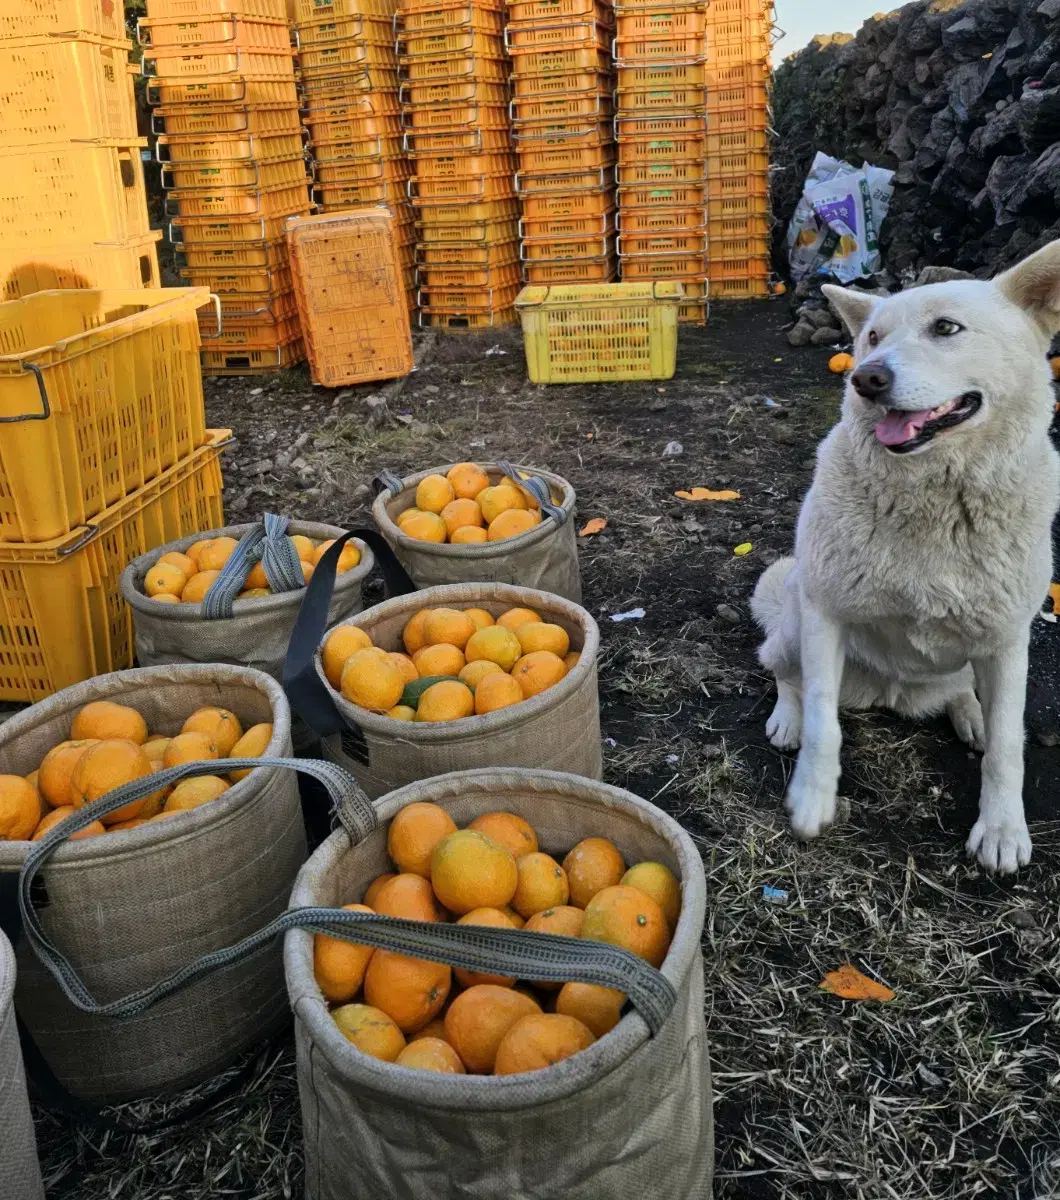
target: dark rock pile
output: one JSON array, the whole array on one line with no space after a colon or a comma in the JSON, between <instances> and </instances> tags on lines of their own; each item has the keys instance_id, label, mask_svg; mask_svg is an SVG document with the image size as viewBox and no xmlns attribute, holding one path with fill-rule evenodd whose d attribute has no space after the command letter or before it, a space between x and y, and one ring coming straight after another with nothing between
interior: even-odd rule
<instances>
[{"instance_id":1,"label":"dark rock pile","mask_svg":"<svg viewBox=\"0 0 1060 1200\"><path fill-rule=\"evenodd\" d=\"M913 282L924 266L949 266L984 278L1060 235L1060 0L921 0L869 20L852 39L843 35L822 36L778 67L774 91L775 143L774 209L778 219L777 266L784 273L786 260L783 238L815 151L820 150L858 165L866 160L896 171L895 194L880 240L888 278L867 281L885 286ZM814 289L802 287L804 301Z\"/></svg>"}]
</instances>

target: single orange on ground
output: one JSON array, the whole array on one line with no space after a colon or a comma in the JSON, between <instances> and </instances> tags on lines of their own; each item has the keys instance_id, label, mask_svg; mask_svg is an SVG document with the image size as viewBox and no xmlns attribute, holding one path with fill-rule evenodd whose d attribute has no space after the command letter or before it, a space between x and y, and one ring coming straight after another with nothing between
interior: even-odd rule
<instances>
[{"instance_id":1,"label":"single orange on ground","mask_svg":"<svg viewBox=\"0 0 1060 1200\"><path fill-rule=\"evenodd\" d=\"M339 625L325 639L321 653L322 663L325 675L332 687L339 689L342 669L347 659L356 651L373 647L369 636L360 628L352 625Z\"/></svg>"},{"instance_id":2,"label":"single orange on ground","mask_svg":"<svg viewBox=\"0 0 1060 1200\"><path fill-rule=\"evenodd\" d=\"M681 885L670 870L661 863L646 861L634 865L621 877L620 884L640 890L656 901L662 909L672 933L679 919L681 905Z\"/></svg>"},{"instance_id":3,"label":"single orange on ground","mask_svg":"<svg viewBox=\"0 0 1060 1200\"><path fill-rule=\"evenodd\" d=\"M462 719L473 715L475 711L475 698L470 688L458 679L445 679L430 686L421 695L416 713L416 721L429 723L434 722L444 722Z\"/></svg>"},{"instance_id":4,"label":"single orange on ground","mask_svg":"<svg viewBox=\"0 0 1060 1200\"><path fill-rule=\"evenodd\" d=\"M569 887L565 872L557 861L543 852L533 852L517 858L518 883L511 904L519 914L528 919L538 912L566 905L569 897Z\"/></svg>"},{"instance_id":5,"label":"single orange on ground","mask_svg":"<svg viewBox=\"0 0 1060 1200\"><path fill-rule=\"evenodd\" d=\"M445 1016L446 1041L455 1049L468 1071L486 1075L492 1071L498 1048L509 1029L521 1019L541 1012L540 1005L529 997L512 989L493 985L476 985L463 992L454 999Z\"/></svg>"},{"instance_id":6,"label":"single orange on ground","mask_svg":"<svg viewBox=\"0 0 1060 1200\"><path fill-rule=\"evenodd\" d=\"M229 758L251 758L260 757L265 754L273 735L273 725L269 723L259 723L249 728L232 748L228 755ZM234 783L239 781L251 773L251 769L231 771L229 779Z\"/></svg>"},{"instance_id":7,"label":"single orange on ground","mask_svg":"<svg viewBox=\"0 0 1060 1200\"><path fill-rule=\"evenodd\" d=\"M407 683L415 682L420 677L415 665L410 657L404 654L397 652L391 652L386 655L387 659L395 665L403 674Z\"/></svg>"},{"instance_id":8,"label":"single orange on ground","mask_svg":"<svg viewBox=\"0 0 1060 1200\"><path fill-rule=\"evenodd\" d=\"M477 464L469 462L464 462L453 465L446 474L447 479L453 487L456 497L463 499L475 499L482 490L489 486L489 478L486 472Z\"/></svg>"},{"instance_id":9,"label":"single orange on ground","mask_svg":"<svg viewBox=\"0 0 1060 1200\"><path fill-rule=\"evenodd\" d=\"M466 527L481 527L484 523L481 510L475 500L457 498L446 505L439 514L446 525L450 538L458 529Z\"/></svg>"},{"instance_id":10,"label":"single orange on ground","mask_svg":"<svg viewBox=\"0 0 1060 1200\"><path fill-rule=\"evenodd\" d=\"M198 732L206 734L217 747L219 759L228 757L232 749L243 736L242 726L237 716L229 710L214 706L203 706L193 712L184 723L181 733Z\"/></svg>"},{"instance_id":11,"label":"single orange on ground","mask_svg":"<svg viewBox=\"0 0 1060 1200\"><path fill-rule=\"evenodd\" d=\"M445 523L438 514L431 512L419 512L403 521L399 527L404 534L410 538L436 543L444 543L447 539L448 532Z\"/></svg>"},{"instance_id":12,"label":"single orange on ground","mask_svg":"<svg viewBox=\"0 0 1060 1200\"><path fill-rule=\"evenodd\" d=\"M489 660L482 659L469 662L460 671L458 678L472 689L476 689L487 675L496 673L504 674L503 669L497 664Z\"/></svg>"},{"instance_id":13,"label":"single orange on ground","mask_svg":"<svg viewBox=\"0 0 1060 1200\"><path fill-rule=\"evenodd\" d=\"M375 878L365 891L362 903L370 907L375 911L375 901L383 887L392 880L398 877L396 873L385 873Z\"/></svg>"},{"instance_id":14,"label":"single orange on ground","mask_svg":"<svg viewBox=\"0 0 1060 1200\"><path fill-rule=\"evenodd\" d=\"M183 591L181 597L182 603L202 603L207 593L220 575L219 570L202 570L190 578Z\"/></svg>"},{"instance_id":15,"label":"single orange on ground","mask_svg":"<svg viewBox=\"0 0 1060 1200\"><path fill-rule=\"evenodd\" d=\"M187 578L198 572L198 564L188 555L175 551L171 551L161 556L158 560L158 564L165 564L173 566L182 571Z\"/></svg>"},{"instance_id":16,"label":"single orange on ground","mask_svg":"<svg viewBox=\"0 0 1060 1200\"><path fill-rule=\"evenodd\" d=\"M479 526L465 525L454 530L450 536L450 544L461 545L483 544L489 541L487 530Z\"/></svg>"},{"instance_id":17,"label":"single orange on ground","mask_svg":"<svg viewBox=\"0 0 1060 1200\"><path fill-rule=\"evenodd\" d=\"M440 514L447 504L456 498L455 488L445 476L437 474L433 474L425 477L417 486L415 497L415 506L424 512L434 514Z\"/></svg>"},{"instance_id":18,"label":"single orange on ground","mask_svg":"<svg viewBox=\"0 0 1060 1200\"><path fill-rule=\"evenodd\" d=\"M140 745L147 740L148 732L146 723L140 713L135 709L108 701L96 701L85 706L74 716L70 735L72 740L97 739L102 740L125 739Z\"/></svg>"},{"instance_id":19,"label":"single orange on ground","mask_svg":"<svg viewBox=\"0 0 1060 1200\"><path fill-rule=\"evenodd\" d=\"M361 560L361 550L351 542L347 542L340 551L336 571L336 575L341 575L359 565ZM319 543L312 555L311 560L314 566L318 566L325 553L334 543L336 539L329 539Z\"/></svg>"},{"instance_id":20,"label":"single orange on ground","mask_svg":"<svg viewBox=\"0 0 1060 1200\"><path fill-rule=\"evenodd\" d=\"M468 662L483 660L494 662L506 672L512 669L522 653L521 646L514 632L498 623L475 631L466 644L465 654Z\"/></svg>"},{"instance_id":21,"label":"single orange on ground","mask_svg":"<svg viewBox=\"0 0 1060 1200\"><path fill-rule=\"evenodd\" d=\"M504 846L517 861L522 855L534 853L539 849L537 835L529 822L517 814L498 811L483 814L473 820L467 827L482 833Z\"/></svg>"},{"instance_id":22,"label":"single orange on ground","mask_svg":"<svg viewBox=\"0 0 1060 1200\"><path fill-rule=\"evenodd\" d=\"M76 809L92 802L121 786L151 774L152 768L140 745L127 739L111 739L100 741L85 750L72 771L70 786L70 802ZM124 805L101 818L105 825L138 817L146 802L145 798Z\"/></svg>"},{"instance_id":23,"label":"single orange on ground","mask_svg":"<svg viewBox=\"0 0 1060 1200\"><path fill-rule=\"evenodd\" d=\"M558 624L536 621L525 623L515 631L524 655L537 651L549 651L562 659L570 650L570 638L566 631Z\"/></svg>"},{"instance_id":24,"label":"single orange on ground","mask_svg":"<svg viewBox=\"0 0 1060 1200\"><path fill-rule=\"evenodd\" d=\"M23 776L11 775L0 775L0 840L29 840L41 822L41 803L37 790Z\"/></svg>"},{"instance_id":25,"label":"single orange on ground","mask_svg":"<svg viewBox=\"0 0 1060 1200\"><path fill-rule=\"evenodd\" d=\"M402 640L406 651L411 657L426 645L424 630L424 623L431 610L424 609L417 612L405 625L402 635Z\"/></svg>"},{"instance_id":26,"label":"single orange on ground","mask_svg":"<svg viewBox=\"0 0 1060 1200\"><path fill-rule=\"evenodd\" d=\"M150 568L144 577L144 592L150 597L155 598L162 595L180 596L188 580L187 574L179 568L169 563L159 562Z\"/></svg>"},{"instance_id":27,"label":"single orange on ground","mask_svg":"<svg viewBox=\"0 0 1060 1200\"><path fill-rule=\"evenodd\" d=\"M405 1047L405 1038L394 1022L382 1011L365 1004L347 1004L332 1011L332 1016L341 1033L361 1052L386 1062L394 1062Z\"/></svg>"},{"instance_id":28,"label":"single orange on ground","mask_svg":"<svg viewBox=\"0 0 1060 1200\"><path fill-rule=\"evenodd\" d=\"M556 999L555 1012L572 1017L580 1021L598 1038L613 1029L621 1020L621 1011L626 999L625 994L617 990L597 985L572 982L564 985Z\"/></svg>"},{"instance_id":29,"label":"single orange on ground","mask_svg":"<svg viewBox=\"0 0 1060 1200\"><path fill-rule=\"evenodd\" d=\"M542 650L526 654L517 661L511 672L513 678L519 683L525 698L529 699L551 688L566 676L566 669L561 658L549 651Z\"/></svg>"},{"instance_id":30,"label":"single orange on ground","mask_svg":"<svg viewBox=\"0 0 1060 1200\"><path fill-rule=\"evenodd\" d=\"M521 686L512 676L502 672L486 676L475 690L474 703L476 715L485 715L523 702L524 696Z\"/></svg>"},{"instance_id":31,"label":"single orange on ground","mask_svg":"<svg viewBox=\"0 0 1060 1200\"><path fill-rule=\"evenodd\" d=\"M429 881L418 875L408 874L399 874L388 881L373 897L372 908L381 915L431 922L441 921L444 915L440 910L436 896Z\"/></svg>"},{"instance_id":32,"label":"single orange on ground","mask_svg":"<svg viewBox=\"0 0 1060 1200\"><path fill-rule=\"evenodd\" d=\"M95 738L61 742L47 752L38 769L37 789L46 802L54 808L69 805L71 775L76 764L86 749L101 739Z\"/></svg>"},{"instance_id":33,"label":"single orange on ground","mask_svg":"<svg viewBox=\"0 0 1060 1200\"><path fill-rule=\"evenodd\" d=\"M569 880L571 904L583 909L597 893L605 888L617 885L626 871L626 865L619 850L607 838L591 837L580 841L568 854L562 864Z\"/></svg>"},{"instance_id":34,"label":"single orange on ground","mask_svg":"<svg viewBox=\"0 0 1060 1200\"><path fill-rule=\"evenodd\" d=\"M299 560L306 562L313 562L316 548L311 538L304 535L289 535L289 539Z\"/></svg>"},{"instance_id":35,"label":"single orange on ground","mask_svg":"<svg viewBox=\"0 0 1060 1200\"><path fill-rule=\"evenodd\" d=\"M71 804L52 809L38 824L32 834L32 841L41 840L50 830L77 811ZM99 820L93 820L83 829L71 835L68 840L73 840L100 835L107 832L106 827Z\"/></svg>"},{"instance_id":36,"label":"single orange on ground","mask_svg":"<svg viewBox=\"0 0 1060 1200\"><path fill-rule=\"evenodd\" d=\"M406 806L397 813L391 821L387 836L387 850L390 857L401 872L415 874L429 880L432 851L440 840L457 829L456 824L444 809L432 803L416 802Z\"/></svg>"},{"instance_id":37,"label":"single orange on ground","mask_svg":"<svg viewBox=\"0 0 1060 1200\"><path fill-rule=\"evenodd\" d=\"M497 624L510 630L514 634L519 627L528 622L542 621L542 617L534 611L527 608L517 607L506 611L497 618Z\"/></svg>"},{"instance_id":38,"label":"single orange on ground","mask_svg":"<svg viewBox=\"0 0 1060 1200\"><path fill-rule=\"evenodd\" d=\"M316 981L324 997L331 1003L345 1003L353 1000L362 985L369 961L374 953L374 948L347 941L341 938L316 933L313 944L313 970ZM360 912L373 912L370 908L362 904L343 905L344 910Z\"/></svg>"},{"instance_id":39,"label":"single orange on ground","mask_svg":"<svg viewBox=\"0 0 1060 1200\"><path fill-rule=\"evenodd\" d=\"M340 689L344 698L353 704L373 712L384 713L399 703L406 684L403 672L383 654L377 653L375 647L354 652L345 662L340 679Z\"/></svg>"},{"instance_id":40,"label":"single orange on ground","mask_svg":"<svg viewBox=\"0 0 1060 1200\"><path fill-rule=\"evenodd\" d=\"M488 528L501 513L511 510L526 510L527 505L524 495L513 484L505 482L485 489L476 497Z\"/></svg>"},{"instance_id":41,"label":"single orange on ground","mask_svg":"<svg viewBox=\"0 0 1060 1200\"><path fill-rule=\"evenodd\" d=\"M498 515L488 526L487 533L489 542L500 541L519 536L530 531L539 523L539 519L533 512L526 510L509 509Z\"/></svg>"},{"instance_id":42,"label":"single orange on ground","mask_svg":"<svg viewBox=\"0 0 1060 1200\"><path fill-rule=\"evenodd\" d=\"M462 915L478 908L502 908L511 902L518 883L518 872L514 858L507 849L476 830L464 829L448 835L435 846L431 861L431 879L434 891L440 902L450 911Z\"/></svg>"},{"instance_id":43,"label":"single orange on ground","mask_svg":"<svg viewBox=\"0 0 1060 1200\"><path fill-rule=\"evenodd\" d=\"M509 1029L498 1048L493 1072L498 1075L516 1074L544 1069L588 1048L596 1039L588 1027L574 1017L557 1014L541 1014L524 1018Z\"/></svg>"},{"instance_id":44,"label":"single orange on ground","mask_svg":"<svg viewBox=\"0 0 1060 1200\"><path fill-rule=\"evenodd\" d=\"M463 651L469 640L476 631L475 623L467 614L459 610L443 607L430 610L425 620L423 629L426 647L441 644L447 644Z\"/></svg>"},{"instance_id":45,"label":"single orange on ground","mask_svg":"<svg viewBox=\"0 0 1060 1200\"><path fill-rule=\"evenodd\" d=\"M207 775L183 780L176 785L164 803L164 812L171 813L190 810L199 807L216 799L229 789L230 785L219 776Z\"/></svg>"},{"instance_id":46,"label":"single orange on ground","mask_svg":"<svg viewBox=\"0 0 1060 1200\"><path fill-rule=\"evenodd\" d=\"M421 1038L417 1034L395 1060L395 1065L410 1069L425 1070L451 1074L466 1074L464 1066L455 1050L444 1040L434 1037Z\"/></svg>"},{"instance_id":47,"label":"single orange on ground","mask_svg":"<svg viewBox=\"0 0 1060 1200\"><path fill-rule=\"evenodd\" d=\"M421 678L428 678L436 676L449 676L456 677L466 664L464 653L458 647L442 643L424 647L413 654L412 658Z\"/></svg>"},{"instance_id":48,"label":"single orange on ground","mask_svg":"<svg viewBox=\"0 0 1060 1200\"><path fill-rule=\"evenodd\" d=\"M643 958L656 968L661 966L670 943L670 932L662 909L654 899L635 888L620 885L606 888L596 894L586 907L582 935L586 939L601 941L618 946Z\"/></svg>"},{"instance_id":49,"label":"single orange on ground","mask_svg":"<svg viewBox=\"0 0 1060 1200\"><path fill-rule=\"evenodd\" d=\"M203 732L193 731L177 735L169 740L163 753L162 762L164 767L169 768L190 762L211 761L220 758L219 749L210 736Z\"/></svg>"},{"instance_id":50,"label":"single orange on ground","mask_svg":"<svg viewBox=\"0 0 1060 1200\"><path fill-rule=\"evenodd\" d=\"M473 925L505 929L511 929L516 927L504 911L493 908L478 908L459 918L457 925ZM489 984L502 987L513 987L516 981L514 978L473 972L462 968L454 968L454 977L461 987L468 988L481 984Z\"/></svg>"},{"instance_id":51,"label":"single orange on ground","mask_svg":"<svg viewBox=\"0 0 1060 1200\"><path fill-rule=\"evenodd\" d=\"M236 539L227 536L223 536L212 540L202 551L197 560L201 572L212 571L220 571L225 565L238 545Z\"/></svg>"},{"instance_id":52,"label":"single orange on ground","mask_svg":"<svg viewBox=\"0 0 1060 1200\"><path fill-rule=\"evenodd\" d=\"M474 622L476 630L492 626L495 622L493 616L483 608L474 607L463 610L468 617Z\"/></svg>"},{"instance_id":53,"label":"single orange on ground","mask_svg":"<svg viewBox=\"0 0 1060 1200\"><path fill-rule=\"evenodd\" d=\"M448 965L407 956L379 949L370 959L364 979L364 999L388 1015L404 1033L414 1032L424 1026L442 1010L451 988L452 972Z\"/></svg>"}]
</instances>

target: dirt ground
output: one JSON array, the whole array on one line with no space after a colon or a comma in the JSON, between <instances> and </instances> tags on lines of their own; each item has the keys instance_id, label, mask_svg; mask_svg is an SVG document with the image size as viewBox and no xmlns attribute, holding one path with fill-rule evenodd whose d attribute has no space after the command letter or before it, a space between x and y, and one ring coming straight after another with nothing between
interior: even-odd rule
<instances>
[{"instance_id":1,"label":"dirt ground","mask_svg":"<svg viewBox=\"0 0 1060 1200\"><path fill-rule=\"evenodd\" d=\"M978 764L942 722L924 728L879 713L845 719L842 824L814 846L797 846L787 830L780 797L793 759L772 749L763 735L773 689L758 664L747 600L760 570L790 549L798 506L812 474L815 444L836 419L841 387L826 371L827 351L791 350L783 336L786 308L777 304L717 307L709 329L683 329L677 377L664 385L539 388L526 383L518 331L442 337L396 399L367 387L338 395L311 387L304 372L208 384L209 423L233 428L238 439L225 462L228 515L254 518L267 509L349 525L367 520L368 481L379 468L410 469L467 458L506 458L551 468L574 482L581 521L604 516L608 530L580 542L586 605L602 626L600 679L606 779L652 800L679 819L700 845L710 890L704 950L715 1087L719 1200L969 1200L980 1195L1032 1200L1060 1197L1060 829L1055 799L1060 758L1060 625L1036 622L1030 695L1027 800L1036 848L1034 864L1014 881L995 882L965 860L963 846L978 800ZM253 1085L204 1123L135 1140L78 1132L45 1113L39 1127L49 1200L280 1199L302 1197L300 1123L291 1046L285 1043L261 1059ZM848 961L896 990L890 1005L847 1003L817 989L825 973ZM672 493L696 485L738 490L738 503L690 505ZM610 616L639 607L644 619L617 623ZM134 1113L159 1117L169 1106L135 1105Z\"/></svg>"}]
</instances>

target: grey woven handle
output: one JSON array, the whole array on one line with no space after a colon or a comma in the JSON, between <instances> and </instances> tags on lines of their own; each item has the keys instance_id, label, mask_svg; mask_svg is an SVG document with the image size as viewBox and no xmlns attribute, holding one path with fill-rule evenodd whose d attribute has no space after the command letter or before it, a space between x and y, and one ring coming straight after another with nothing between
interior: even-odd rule
<instances>
[{"instance_id":1,"label":"grey woven handle","mask_svg":"<svg viewBox=\"0 0 1060 1200\"><path fill-rule=\"evenodd\" d=\"M61 951L48 939L31 903L32 880L62 842L100 817L182 779L258 767L281 767L304 771L324 783L338 811L346 811L345 827L354 845L376 828L377 813L352 776L332 763L278 758L249 758L187 764L156 773L119 788L71 815L30 850L19 877L18 898L26 936L39 957L73 1005L85 1012L112 1017L132 1017L215 970L247 958L290 929L301 928L474 971L540 981L594 983L624 992L654 1034L664 1025L677 999L670 981L639 957L604 943L525 931L412 921L339 909L311 907L290 910L237 944L205 955L162 981L105 1004L96 1001Z\"/></svg>"},{"instance_id":2,"label":"grey woven handle","mask_svg":"<svg viewBox=\"0 0 1060 1200\"><path fill-rule=\"evenodd\" d=\"M233 605L255 563L261 561L271 590L276 594L296 590L305 587L305 580L298 557L287 534L290 518L267 513L263 522L244 535L201 602L201 616L208 620L229 619L233 614Z\"/></svg>"}]
</instances>

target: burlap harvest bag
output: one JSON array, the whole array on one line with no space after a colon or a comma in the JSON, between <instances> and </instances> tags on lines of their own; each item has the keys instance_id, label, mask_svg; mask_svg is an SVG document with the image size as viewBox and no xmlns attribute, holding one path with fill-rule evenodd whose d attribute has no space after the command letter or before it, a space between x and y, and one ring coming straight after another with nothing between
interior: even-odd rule
<instances>
[{"instance_id":1,"label":"burlap harvest bag","mask_svg":"<svg viewBox=\"0 0 1060 1200\"><path fill-rule=\"evenodd\" d=\"M394 522L401 512L414 505L417 485L429 475L448 471L452 463L402 478L386 471L379 479L386 484L377 496L373 506L373 519L418 588L466 582L494 582L515 584L555 594L580 603L582 593L574 516L576 499L572 486L560 476L532 467L513 468L509 463L496 462L480 464L494 484L517 473L530 475L530 480L520 480L522 487L531 487L535 478L539 481L543 520L537 527L517 537L483 544L456 545L431 543L406 536Z\"/></svg>"},{"instance_id":2,"label":"burlap harvest bag","mask_svg":"<svg viewBox=\"0 0 1060 1200\"><path fill-rule=\"evenodd\" d=\"M181 539L132 560L121 576L121 594L132 609L135 631L136 662L142 667L179 663L226 663L260 669L279 681L294 622L305 591L301 571L285 535L302 534L316 541L340 538L346 531L333 526L269 517L263 523L238 525ZM160 604L143 593L145 575L163 553L184 550L205 537L230 536L242 543L203 604ZM362 554L358 566L337 577L328 616L333 624L362 611L362 584L374 566L374 555L361 538L353 539ZM243 600L234 599L252 567L260 558L277 594Z\"/></svg>"},{"instance_id":3,"label":"burlap harvest bag","mask_svg":"<svg viewBox=\"0 0 1060 1200\"><path fill-rule=\"evenodd\" d=\"M0 842L0 897L4 927L22 925L16 1007L52 1074L76 1097L98 1104L176 1089L211 1076L287 1021L279 948L267 948L239 966L219 972L146 1014L121 1023L75 1006L27 943L24 910L16 901L21 868L44 845L55 854L27 899L48 940L62 949L95 997L107 1001L150 984L203 953L234 942L282 911L307 850L295 774L263 767L208 804L138 828L61 844L69 831L55 831L40 842ZM262 672L224 665L194 665L132 670L98 677L38 703L0 727L0 773L25 774L36 768L46 751L69 735L71 718L86 702L109 699L138 708L153 732L176 734L191 711L202 705L221 705L235 712L245 726L271 721L270 758L291 755L290 711L280 685ZM141 795L165 785L163 775L140 781ZM106 797L76 813L79 819L107 801ZM204 772L225 774L224 764L208 763Z\"/></svg>"},{"instance_id":4,"label":"burlap harvest bag","mask_svg":"<svg viewBox=\"0 0 1060 1200\"><path fill-rule=\"evenodd\" d=\"M662 1200L709 1200L713 1183L713 1122L700 941L704 922L705 882L699 854L686 832L664 813L628 792L567 775L524 770L486 770L449 775L400 789L376 804L380 825L357 845L340 829L312 855L300 874L290 902L293 910L358 901L371 880L388 869L385 825L402 807L417 800L441 804L461 826L482 813L500 809L521 814L535 826L543 849L560 858L583 836L611 837L628 861L663 861L682 881L682 913L656 989L640 987L660 975L640 959L595 942L457 925L424 925L415 952L424 957L521 978L605 982L628 993L632 1006L615 1029L579 1055L540 1072L503 1077L445 1075L396 1067L359 1053L340 1033L314 980L312 935L300 929L286 934L285 969L295 1016L299 1082L306 1147L306 1200L349 1200L351 1195L394 1200L624 1200L654 1196ZM599 950L618 955L634 964L624 982L603 974ZM353 925L365 916L349 913L348 937L357 940Z\"/></svg>"},{"instance_id":5,"label":"burlap harvest bag","mask_svg":"<svg viewBox=\"0 0 1060 1200\"><path fill-rule=\"evenodd\" d=\"M16 965L14 952L6 937L0 931L0 1195L6 1200L45 1200L18 1036L13 999L15 989Z\"/></svg>"},{"instance_id":6,"label":"burlap harvest bag","mask_svg":"<svg viewBox=\"0 0 1060 1200\"><path fill-rule=\"evenodd\" d=\"M565 629L581 659L562 681L532 699L489 714L438 724L402 722L355 707L327 684L318 649L323 640L329 575L322 563L306 591L285 669L284 683L296 714L322 737L325 756L350 771L371 799L408 783L456 770L487 766L522 766L565 771L598 780L602 774L597 669L600 630L587 610L558 596L498 583L470 583L431 588L387 600L345 622L363 628L375 644L387 650L402 650L401 634L407 621L420 609L434 607L482 607L496 616L515 606L530 607Z\"/></svg>"}]
</instances>

